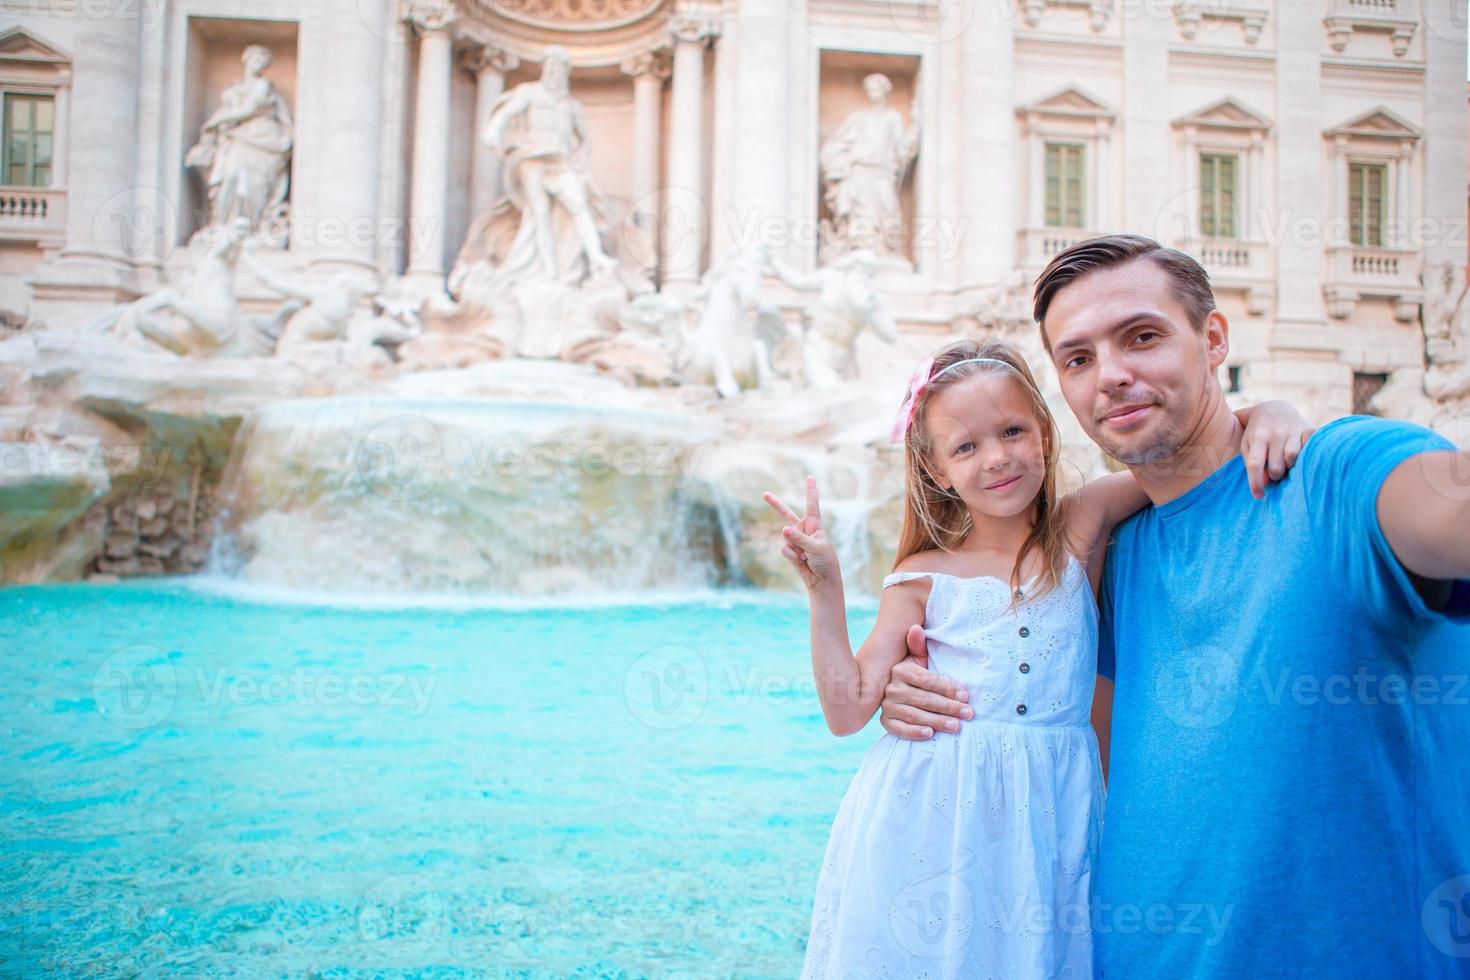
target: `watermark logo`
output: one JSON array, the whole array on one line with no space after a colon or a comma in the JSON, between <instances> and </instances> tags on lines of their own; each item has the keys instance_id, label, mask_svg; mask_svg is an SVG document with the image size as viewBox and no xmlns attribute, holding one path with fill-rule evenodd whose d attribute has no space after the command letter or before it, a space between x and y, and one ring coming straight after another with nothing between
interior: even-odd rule
<instances>
[{"instance_id":1,"label":"watermark logo","mask_svg":"<svg viewBox=\"0 0 1470 980\"><path fill-rule=\"evenodd\" d=\"M406 501L419 498L430 492L439 482L443 469L443 447L438 429L425 418L413 416L399 416L379 422L367 433L358 446L356 467L363 484L372 492L389 500Z\"/></svg>"},{"instance_id":2,"label":"watermark logo","mask_svg":"<svg viewBox=\"0 0 1470 980\"><path fill-rule=\"evenodd\" d=\"M120 191L107 199L95 213L91 225L92 244L97 252L104 255L118 253L130 260L166 260L177 244L179 216L177 204L160 190L152 187L134 187Z\"/></svg>"},{"instance_id":3,"label":"watermark logo","mask_svg":"<svg viewBox=\"0 0 1470 980\"><path fill-rule=\"evenodd\" d=\"M959 38L971 24L980 0L922 0L918 3L911 0L891 0L888 7L891 20L898 30L913 40L925 43L945 43ZM1002 5L1009 9L1013 4L1007 2Z\"/></svg>"},{"instance_id":4,"label":"watermark logo","mask_svg":"<svg viewBox=\"0 0 1470 980\"><path fill-rule=\"evenodd\" d=\"M908 882L895 896L889 908L889 926L899 945L915 956L930 958L953 956L963 947L974 928L974 901L970 889L960 875L940 871Z\"/></svg>"},{"instance_id":5,"label":"watermark logo","mask_svg":"<svg viewBox=\"0 0 1470 980\"><path fill-rule=\"evenodd\" d=\"M1463 453L1444 452L1437 438L1431 442L1427 441L1424 454L1419 457L1427 481L1436 491L1447 499L1455 501L1470 500L1470 458Z\"/></svg>"},{"instance_id":6,"label":"watermark logo","mask_svg":"<svg viewBox=\"0 0 1470 980\"><path fill-rule=\"evenodd\" d=\"M660 730L673 730L689 726L700 717L708 700L709 686L709 671L703 657L690 647L678 645L666 645L647 651L634 662L625 675L624 697L631 713L645 725Z\"/></svg>"},{"instance_id":7,"label":"watermark logo","mask_svg":"<svg viewBox=\"0 0 1470 980\"><path fill-rule=\"evenodd\" d=\"M105 659L94 674L92 683L93 699L98 711L111 723L125 729L137 731L154 727L168 717L177 699L178 681L175 669L167 654L155 646L139 644L120 649Z\"/></svg>"},{"instance_id":8,"label":"watermark logo","mask_svg":"<svg viewBox=\"0 0 1470 980\"><path fill-rule=\"evenodd\" d=\"M1241 662L1239 654L1206 644L1200 647L1182 649L1179 655L1161 662L1155 674L1155 696L1164 714L1183 728L1200 729L1214 727L1226 721L1234 712L1239 697Z\"/></svg>"},{"instance_id":9,"label":"watermark logo","mask_svg":"<svg viewBox=\"0 0 1470 980\"><path fill-rule=\"evenodd\" d=\"M358 927L361 938L379 950L395 956L417 956L428 952L439 944L446 934L447 915L443 898L431 880L425 876L412 874L389 877L380 882L366 894L358 913Z\"/></svg>"},{"instance_id":10,"label":"watermark logo","mask_svg":"<svg viewBox=\"0 0 1470 980\"><path fill-rule=\"evenodd\" d=\"M1447 880L1432 891L1424 903L1421 914L1422 926L1429 941L1440 951L1451 957L1465 959L1470 958L1470 875L1462 875Z\"/></svg>"}]
</instances>

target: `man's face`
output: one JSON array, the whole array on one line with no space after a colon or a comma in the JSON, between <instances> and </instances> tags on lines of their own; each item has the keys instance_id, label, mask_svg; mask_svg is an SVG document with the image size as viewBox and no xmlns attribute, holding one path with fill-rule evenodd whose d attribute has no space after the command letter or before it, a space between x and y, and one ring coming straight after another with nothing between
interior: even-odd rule
<instances>
[{"instance_id":1,"label":"man's face","mask_svg":"<svg viewBox=\"0 0 1470 980\"><path fill-rule=\"evenodd\" d=\"M1112 456L1127 465L1142 465L1172 456L1187 444L1211 408L1210 392L1219 392L1216 371L1228 353L1227 324L1221 313L1213 312L1202 331L1191 325L1182 303L1175 297L1167 271L1146 257L1079 277L1056 293L1043 322L1064 397L1087 434Z\"/></svg>"},{"instance_id":2,"label":"man's face","mask_svg":"<svg viewBox=\"0 0 1470 980\"><path fill-rule=\"evenodd\" d=\"M569 90L569 68L562 62L555 60L548 60L543 67L541 79L542 83L552 95L565 95Z\"/></svg>"}]
</instances>

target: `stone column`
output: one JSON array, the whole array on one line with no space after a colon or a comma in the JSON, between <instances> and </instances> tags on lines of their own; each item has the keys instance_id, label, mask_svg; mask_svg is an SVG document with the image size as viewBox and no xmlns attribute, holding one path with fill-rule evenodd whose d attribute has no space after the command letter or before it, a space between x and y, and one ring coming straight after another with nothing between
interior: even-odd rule
<instances>
[{"instance_id":1,"label":"stone column","mask_svg":"<svg viewBox=\"0 0 1470 980\"><path fill-rule=\"evenodd\" d=\"M1330 185L1330 193L1325 216L1329 225L1340 216L1346 219L1342 224L1341 233L1341 241L1335 242L1329 241L1325 243L1329 247L1334 244L1347 245L1350 241L1351 216L1349 211L1350 193L1350 170L1347 149L1347 137L1338 136L1333 139L1331 164L1332 168L1332 179Z\"/></svg>"},{"instance_id":2,"label":"stone column","mask_svg":"<svg viewBox=\"0 0 1470 980\"><path fill-rule=\"evenodd\" d=\"M734 46L737 82L731 214L716 214L713 219L734 227L732 240L743 245L760 242L762 222L780 222L779 231L789 231L791 200L789 185L791 141L791 104L795 95L790 89L792 23L795 16L804 16L806 4L790 0L742 0L736 12ZM789 236L772 243L772 253L782 257Z\"/></svg>"},{"instance_id":3,"label":"stone column","mask_svg":"<svg viewBox=\"0 0 1470 980\"><path fill-rule=\"evenodd\" d=\"M1015 236L1013 208L996 206L998 195L1006 195L1014 185L1015 102L1012 95L1014 28L1006 4L974 3L971 20L957 40L963 72L960 83L960 164L963 175L958 212L965 225L960 270L962 288L998 282L1015 267Z\"/></svg>"},{"instance_id":4,"label":"stone column","mask_svg":"<svg viewBox=\"0 0 1470 980\"><path fill-rule=\"evenodd\" d=\"M1122 155L1124 160L1122 229L1156 237L1172 227L1179 227L1178 212L1186 206L1182 197L1177 197L1162 175L1175 172L1169 162L1169 151L1173 143L1167 101L1159 96L1169 88L1168 61L1174 28L1173 16L1168 6L1144 4L1137 9L1135 16L1120 18L1124 42L1123 60ZM1196 226L1198 219L1186 216L1185 228ZM1189 182L1198 182L1196 174Z\"/></svg>"},{"instance_id":5,"label":"stone column","mask_svg":"<svg viewBox=\"0 0 1470 980\"><path fill-rule=\"evenodd\" d=\"M1265 241L1265 231L1263 223L1266 219L1264 143L1264 133L1255 130L1251 133L1247 161L1248 172L1247 177L1248 195L1240 231L1241 237L1251 241Z\"/></svg>"},{"instance_id":6,"label":"stone column","mask_svg":"<svg viewBox=\"0 0 1470 980\"><path fill-rule=\"evenodd\" d=\"M310 164L312 201L292 203L309 205L305 215L298 208L293 222L305 216L313 223L311 268L315 271L377 270L378 209L384 93L383 72L385 37L397 27L390 21L388 0L323 0L318 34L330 40L313 53L318 61L313 77L322 84L306 96L314 107L315 131L310 142L317 159ZM293 238L302 231L293 227Z\"/></svg>"},{"instance_id":7,"label":"stone column","mask_svg":"<svg viewBox=\"0 0 1470 980\"><path fill-rule=\"evenodd\" d=\"M50 186L54 188L65 188L67 184L68 152L70 136L69 126L70 116L71 72L67 71L61 76L61 82L55 94L53 125L54 129L51 180Z\"/></svg>"},{"instance_id":8,"label":"stone column","mask_svg":"<svg viewBox=\"0 0 1470 980\"><path fill-rule=\"evenodd\" d=\"M1111 233L1115 226L1113 201L1117 191L1113 179L1112 132L1112 120L1099 120L1098 136L1096 145L1099 189L1095 211L1097 224L1090 230Z\"/></svg>"},{"instance_id":9,"label":"stone column","mask_svg":"<svg viewBox=\"0 0 1470 980\"><path fill-rule=\"evenodd\" d=\"M519 66L519 58L488 44L475 49L466 49L459 63L476 76L476 100L472 139L471 191L470 196L471 218L477 218L489 211L501 194L502 160L482 139L481 135L495 101L504 91L506 74Z\"/></svg>"},{"instance_id":10,"label":"stone column","mask_svg":"<svg viewBox=\"0 0 1470 980\"><path fill-rule=\"evenodd\" d=\"M663 51L650 51L622 63L621 71L633 78L634 99L632 180L631 184L632 210L628 219L637 230L648 250L645 257L650 258L657 255L657 243L659 207L659 176L663 80L671 74Z\"/></svg>"},{"instance_id":11,"label":"stone column","mask_svg":"<svg viewBox=\"0 0 1470 980\"><path fill-rule=\"evenodd\" d=\"M674 41L672 75L670 141L667 186L662 204L665 213L659 230L664 239L660 253L662 257L662 283L684 290L698 282L710 208L706 190L704 156L704 61L706 45L716 30L714 20L682 14L670 20L670 31Z\"/></svg>"},{"instance_id":12,"label":"stone column","mask_svg":"<svg viewBox=\"0 0 1470 980\"><path fill-rule=\"evenodd\" d=\"M1045 142L1039 130L1037 119L1031 118L1027 120L1029 150L1030 180L1029 226L1033 228L1045 227L1045 178L1046 156Z\"/></svg>"},{"instance_id":13,"label":"stone column","mask_svg":"<svg viewBox=\"0 0 1470 980\"><path fill-rule=\"evenodd\" d=\"M113 0L79 19L75 36L73 69L76 98L70 107L70 172L67 187L67 231L61 258L78 269L89 268L97 278L85 285L118 288L131 281L130 265L158 252L157 238L178 233L169 215L156 213L155 201L134 198L141 37L139 7L124 0Z\"/></svg>"},{"instance_id":14,"label":"stone column","mask_svg":"<svg viewBox=\"0 0 1470 980\"><path fill-rule=\"evenodd\" d=\"M1423 216L1432 222L1429 236L1416 236L1413 246L1422 248L1426 272L1448 265L1465 265L1467 257L1463 230L1465 217L1465 184L1467 169L1466 109L1463 76L1467 38L1464 3L1453 0L1424 0L1427 29L1423 36L1425 62L1423 130L1431 135L1422 140L1424 171L1421 187Z\"/></svg>"},{"instance_id":15,"label":"stone column","mask_svg":"<svg viewBox=\"0 0 1470 980\"><path fill-rule=\"evenodd\" d=\"M1277 201L1291 212L1280 215L1285 227L1324 227L1324 217L1345 210L1346 186L1345 159L1339 155L1333 162L1335 180L1331 182L1331 197L1324 216L1320 168L1322 149L1321 14L1312 4L1278 4L1277 9L1278 66L1276 83ZM1308 237L1289 233L1276 235L1277 332L1307 329L1323 323L1322 264L1324 246Z\"/></svg>"},{"instance_id":16,"label":"stone column","mask_svg":"<svg viewBox=\"0 0 1470 980\"><path fill-rule=\"evenodd\" d=\"M1198 133L1197 126L1184 126L1183 137L1183 173L1187 214L1184 226L1186 241L1198 241L1203 239L1203 228L1200 218L1201 203L1200 168L1197 149Z\"/></svg>"},{"instance_id":17,"label":"stone column","mask_svg":"<svg viewBox=\"0 0 1470 980\"><path fill-rule=\"evenodd\" d=\"M412 157L412 177L410 191L410 244L407 276L427 286L442 289L448 182L447 158L452 60L452 40L450 29L457 16L449 3L419 3L411 7L407 17L419 33L419 54Z\"/></svg>"},{"instance_id":18,"label":"stone column","mask_svg":"<svg viewBox=\"0 0 1470 980\"><path fill-rule=\"evenodd\" d=\"M1394 163L1395 181L1396 185L1391 212L1392 216L1390 227L1392 235L1385 243L1393 247L1411 247L1412 239L1409 230L1413 215L1410 198L1410 175L1414 144L1409 141L1404 141L1400 148L1400 152Z\"/></svg>"}]
</instances>

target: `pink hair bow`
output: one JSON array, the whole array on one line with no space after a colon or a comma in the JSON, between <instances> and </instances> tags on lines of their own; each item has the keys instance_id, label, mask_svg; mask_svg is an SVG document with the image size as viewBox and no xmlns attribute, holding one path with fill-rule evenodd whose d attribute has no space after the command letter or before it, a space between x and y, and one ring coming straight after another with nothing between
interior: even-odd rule
<instances>
[{"instance_id":1,"label":"pink hair bow","mask_svg":"<svg viewBox=\"0 0 1470 980\"><path fill-rule=\"evenodd\" d=\"M892 443L902 443L913 421L918 398L929 381L934 362L933 357L927 358L916 367L910 379L907 396L891 429L890 438Z\"/></svg>"}]
</instances>

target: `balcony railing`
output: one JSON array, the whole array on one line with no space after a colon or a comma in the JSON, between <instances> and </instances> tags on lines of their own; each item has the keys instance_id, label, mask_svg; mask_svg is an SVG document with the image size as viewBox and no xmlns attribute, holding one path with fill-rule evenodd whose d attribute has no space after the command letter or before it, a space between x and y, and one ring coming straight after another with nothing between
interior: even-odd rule
<instances>
[{"instance_id":1,"label":"balcony railing","mask_svg":"<svg viewBox=\"0 0 1470 980\"><path fill-rule=\"evenodd\" d=\"M1053 257L1078 242L1104 234L1100 232L1076 228L1056 227L1034 227L1021 230L1018 250L1026 268L1038 270L1046 265Z\"/></svg>"},{"instance_id":2,"label":"balcony railing","mask_svg":"<svg viewBox=\"0 0 1470 980\"><path fill-rule=\"evenodd\" d=\"M1346 246L1331 249L1331 281L1333 285L1350 287L1365 295L1393 296L1405 290L1420 289L1421 253L1415 250L1362 246Z\"/></svg>"},{"instance_id":3,"label":"balcony railing","mask_svg":"<svg viewBox=\"0 0 1470 980\"><path fill-rule=\"evenodd\" d=\"M60 238L64 236L66 223L66 194L65 189L0 186L0 240L15 241L36 241L48 238Z\"/></svg>"}]
</instances>

